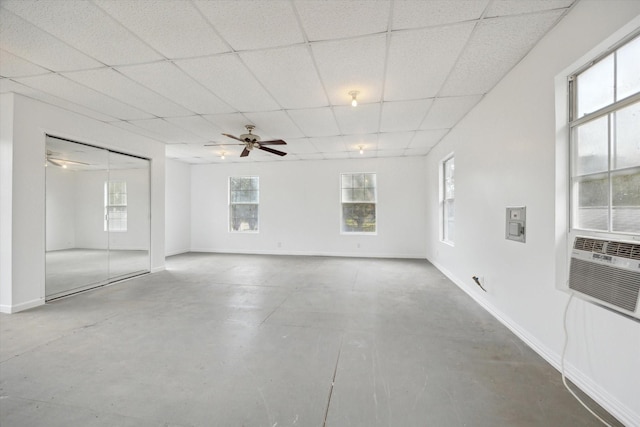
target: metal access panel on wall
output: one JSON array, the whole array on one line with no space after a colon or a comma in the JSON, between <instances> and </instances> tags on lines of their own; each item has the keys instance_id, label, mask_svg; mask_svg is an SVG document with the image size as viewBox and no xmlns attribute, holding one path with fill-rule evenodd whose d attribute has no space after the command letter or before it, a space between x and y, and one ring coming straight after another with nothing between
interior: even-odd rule
<instances>
[{"instance_id":1,"label":"metal access panel on wall","mask_svg":"<svg viewBox=\"0 0 640 427\"><path fill-rule=\"evenodd\" d=\"M505 239L512 240L524 243L526 238L526 207L523 206L519 207L506 207L506 224Z\"/></svg>"}]
</instances>

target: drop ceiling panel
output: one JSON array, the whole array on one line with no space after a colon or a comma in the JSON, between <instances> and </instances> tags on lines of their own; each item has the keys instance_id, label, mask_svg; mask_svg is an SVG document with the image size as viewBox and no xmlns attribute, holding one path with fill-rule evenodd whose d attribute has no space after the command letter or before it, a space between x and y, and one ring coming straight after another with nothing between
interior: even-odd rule
<instances>
[{"instance_id":1,"label":"drop ceiling panel","mask_svg":"<svg viewBox=\"0 0 640 427\"><path fill-rule=\"evenodd\" d=\"M386 53L386 35L377 35L355 39L315 43L311 47L321 77L332 105L350 105L351 99L349 92L355 90L359 91L358 98L359 102L363 103L380 102L382 95L382 86Z\"/></svg>"},{"instance_id":2,"label":"drop ceiling panel","mask_svg":"<svg viewBox=\"0 0 640 427\"><path fill-rule=\"evenodd\" d=\"M392 34L391 43L389 51L388 64L384 98L387 101L416 99L434 97L440 90L468 39L474 27L475 23L465 23L451 26L417 30L405 31Z\"/></svg>"},{"instance_id":3,"label":"drop ceiling panel","mask_svg":"<svg viewBox=\"0 0 640 427\"><path fill-rule=\"evenodd\" d=\"M137 134L163 143L172 142L164 136L160 136L156 133L135 125L129 122L125 121L117 121L109 123L114 126L125 130L132 133Z\"/></svg>"},{"instance_id":4,"label":"drop ceiling panel","mask_svg":"<svg viewBox=\"0 0 640 427\"><path fill-rule=\"evenodd\" d=\"M16 79L16 81L30 87L86 107L86 108L95 109L104 114L122 120L133 120L138 119L151 118L151 115L91 89L72 81L57 74L49 74L45 75Z\"/></svg>"},{"instance_id":5,"label":"drop ceiling panel","mask_svg":"<svg viewBox=\"0 0 640 427\"><path fill-rule=\"evenodd\" d=\"M222 132L234 135L239 135L246 132L245 125L252 124L248 118L239 113L233 113L229 114L207 115L201 116L212 123L217 127L222 130ZM221 134L216 137L214 135L214 140L221 140L228 141L229 139Z\"/></svg>"},{"instance_id":6,"label":"drop ceiling panel","mask_svg":"<svg viewBox=\"0 0 640 427\"><path fill-rule=\"evenodd\" d=\"M320 153L326 154L339 152L346 153L346 147L343 138L339 136L335 136L331 137L310 138L309 141L315 146L316 150Z\"/></svg>"},{"instance_id":7,"label":"drop ceiling panel","mask_svg":"<svg viewBox=\"0 0 640 427\"><path fill-rule=\"evenodd\" d=\"M232 112L233 109L199 84L170 62L160 62L156 63L117 68L120 72L137 82L168 98L178 104L198 114L211 114Z\"/></svg>"},{"instance_id":8,"label":"drop ceiling panel","mask_svg":"<svg viewBox=\"0 0 640 427\"><path fill-rule=\"evenodd\" d=\"M0 48L1 48L35 64L54 71L61 71L99 67L101 63L82 53L14 14L4 9L0 9Z\"/></svg>"},{"instance_id":9,"label":"drop ceiling panel","mask_svg":"<svg viewBox=\"0 0 640 427\"><path fill-rule=\"evenodd\" d=\"M284 111L274 111L270 112L246 113L245 115L256 127L253 133L260 135L263 140L274 139L299 138L304 136L294 123Z\"/></svg>"},{"instance_id":10,"label":"drop ceiling panel","mask_svg":"<svg viewBox=\"0 0 640 427\"><path fill-rule=\"evenodd\" d=\"M201 116L197 115L193 116L165 118L165 120L171 124L183 129L199 137L201 141L206 141L208 142L220 139L219 137L223 131L223 130Z\"/></svg>"},{"instance_id":11,"label":"drop ceiling panel","mask_svg":"<svg viewBox=\"0 0 640 427\"><path fill-rule=\"evenodd\" d=\"M80 114L100 121L107 122L115 120L115 118L60 98L43 92L39 90L28 87L9 79L3 78L5 79L0 79L0 93L8 93L12 92L26 96L60 108Z\"/></svg>"},{"instance_id":12,"label":"drop ceiling panel","mask_svg":"<svg viewBox=\"0 0 640 427\"><path fill-rule=\"evenodd\" d=\"M378 144L377 146L378 150L398 150L407 148L412 140L414 136L415 132L400 132L380 133L378 136Z\"/></svg>"},{"instance_id":13,"label":"drop ceiling panel","mask_svg":"<svg viewBox=\"0 0 640 427\"><path fill-rule=\"evenodd\" d=\"M552 11L536 14L486 20L479 23L453 72L445 84L441 95L446 96L481 94L486 93L492 88L524 57L533 46L555 23L564 11Z\"/></svg>"},{"instance_id":14,"label":"drop ceiling panel","mask_svg":"<svg viewBox=\"0 0 640 427\"><path fill-rule=\"evenodd\" d=\"M49 73L50 71L30 62L4 50L0 50L0 76L4 77L25 76L29 76Z\"/></svg>"},{"instance_id":15,"label":"drop ceiling panel","mask_svg":"<svg viewBox=\"0 0 640 427\"><path fill-rule=\"evenodd\" d=\"M133 33L167 58L180 58L207 55L229 51L229 48L197 10L191 2L162 0L129 2L108 0L96 0L97 5L120 22Z\"/></svg>"},{"instance_id":16,"label":"drop ceiling panel","mask_svg":"<svg viewBox=\"0 0 640 427\"><path fill-rule=\"evenodd\" d=\"M429 111L427 116L420 127L422 129L434 129L451 128L475 106L479 102L482 97L480 94L475 96L453 97L439 98L435 99L433 105Z\"/></svg>"},{"instance_id":17,"label":"drop ceiling panel","mask_svg":"<svg viewBox=\"0 0 640 427\"><path fill-rule=\"evenodd\" d=\"M406 101L390 102L384 102L382 109L382 115L380 127L380 132L387 132L411 130L417 129L421 124L433 102L432 98L423 100Z\"/></svg>"},{"instance_id":18,"label":"drop ceiling panel","mask_svg":"<svg viewBox=\"0 0 640 427\"><path fill-rule=\"evenodd\" d=\"M203 143L207 141L207 139L191 133L163 119L155 118L156 119L130 121L130 123L146 130L150 132L168 143Z\"/></svg>"},{"instance_id":19,"label":"drop ceiling panel","mask_svg":"<svg viewBox=\"0 0 640 427\"><path fill-rule=\"evenodd\" d=\"M323 108L312 109L290 110L288 112L289 116L303 133L306 136L313 137L339 135L340 131L338 127L332 111L328 106Z\"/></svg>"},{"instance_id":20,"label":"drop ceiling panel","mask_svg":"<svg viewBox=\"0 0 640 427\"><path fill-rule=\"evenodd\" d=\"M388 149L380 150L380 148L377 152L377 157L400 157L404 155L406 150L404 149L392 149L386 150Z\"/></svg>"},{"instance_id":21,"label":"drop ceiling panel","mask_svg":"<svg viewBox=\"0 0 640 427\"><path fill-rule=\"evenodd\" d=\"M365 134L377 132L379 127L380 107L379 103L373 104L360 104L356 107L346 106L342 106L334 107L334 112L340 129L343 134L354 134L361 133Z\"/></svg>"},{"instance_id":22,"label":"drop ceiling panel","mask_svg":"<svg viewBox=\"0 0 640 427\"><path fill-rule=\"evenodd\" d=\"M288 145L280 147L275 148L286 152L290 154L313 154L318 153L318 151L308 138L298 138L286 140Z\"/></svg>"},{"instance_id":23,"label":"drop ceiling panel","mask_svg":"<svg viewBox=\"0 0 640 427\"><path fill-rule=\"evenodd\" d=\"M67 73L63 74L67 78L91 88L104 94L123 101L135 107L160 117L181 116L192 114L189 110L179 105L143 86L133 81L114 69L110 68L102 68L98 69Z\"/></svg>"},{"instance_id":24,"label":"drop ceiling panel","mask_svg":"<svg viewBox=\"0 0 640 427\"><path fill-rule=\"evenodd\" d=\"M228 54L210 57L176 61L176 65L209 89L228 104L240 111L264 111L281 109L278 104L256 79L235 54Z\"/></svg>"},{"instance_id":25,"label":"drop ceiling panel","mask_svg":"<svg viewBox=\"0 0 640 427\"><path fill-rule=\"evenodd\" d=\"M144 62L161 59L160 55L116 22L109 16L92 3L82 0L44 1L6 0L2 3L4 7L41 28L45 31L95 59L109 65L128 63ZM80 21L84 25L77 25Z\"/></svg>"},{"instance_id":26,"label":"drop ceiling panel","mask_svg":"<svg viewBox=\"0 0 640 427\"><path fill-rule=\"evenodd\" d=\"M237 51L258 49L281 46L305 42L299 28L292 5L289 1L271 0L267 2L259 1L225 1L196 1L195 4L215 27L223 38Z\"/></svg>"},{"instance_id":27,"label":"drop ceiling panel","mask_svg":"<svg viewBox=\"0 0 640 427\"><path fill-rule=\"evenodd\" d=\"M460 0L456 1L446 0L406 0L394 2L393 13L393 22L392 26L393 30L426 27L479 19L490 0ZM521 0L516 0L520 3L526 3Z\"/></svg>"},{"instance_id":28,"label":"drop ceiling panel","mask_svg":"<svg viewBox=\"0 0 640 427\"><path fill-rule=\"evenodd\" d=\"M297 10L305 32L310 41L335 39L386 32L389 20L390 2L386 0L370 1L351 1L335 0L310 2L312 1L295 1L295 6Z\"/></svg>"},{"instance_id":29,"label":"drop ceiling panel","mask_svg":"<svg viewBox=\"0 0 640 427\"><path fill-rule=\"evenodd\" d=\"M437 129L435 130L429 130L417 131L414 136L408 148L411 149L426 148L430 148L436 145L449 131L449 129Z\"/></svg>"},{"instance_id":30,"label":"drop ceiling panel","mask_svg":"<svg viewBox=\"0 0 640 427\"><path fill-rule=\"evenodd\" d=\"M283 108L288 109L321 107L329 105L307 46L293 46L285 48L241 53L241 57L245 63L254 73L258 79L273 96Z\"/></svg>"},{"instance_id":31,"label":"drop ceiling panel","mask_svg":"<svg viewBox=\"0 0 640 427\"><path fill-rule=\"evenodd\" d=\"M494 0L490 5L485 16L488 17L511 15L535 12L546 10L556 9L569 7L576 0L536 0L532 1L512 0Z\"/></svg>"},{"instance_id":32,"label":"drop ceiling panel","mask_svg":"<svg viewBox=\"0 0 640 427\"><path fill-rule=\"evenodd\" d=\"M361 134L357 135L346 135L342 137L342 139L346 149L349 151L358 151L362 148L364 151L371 152L377 149L378 142L378 138L377 134Z\"/></svg>"}]
</instances>

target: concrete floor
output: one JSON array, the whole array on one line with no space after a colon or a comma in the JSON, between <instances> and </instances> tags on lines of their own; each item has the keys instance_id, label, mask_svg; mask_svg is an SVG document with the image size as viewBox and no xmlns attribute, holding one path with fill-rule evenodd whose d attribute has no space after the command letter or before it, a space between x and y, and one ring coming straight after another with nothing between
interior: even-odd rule
<instances>
[{"instance_id":1,"label":"concrete floor","mask_svg":"<svg viewBox=\"0 0 640 427\"><path fill-rule=\"evenodd\" d=\"M141 277L60 300L26 312L0 316L0 426L22 426L332 426L599 426L599 422L576 402L563 387L558 373L426 261L307 257L186 254L167 259L167 271Z\"/></svg>"}]
</instances>

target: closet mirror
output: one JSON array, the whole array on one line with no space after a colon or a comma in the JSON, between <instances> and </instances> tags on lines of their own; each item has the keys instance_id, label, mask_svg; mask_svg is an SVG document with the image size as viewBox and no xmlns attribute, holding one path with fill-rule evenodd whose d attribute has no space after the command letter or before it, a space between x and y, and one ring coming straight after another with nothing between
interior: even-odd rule
<instances>
[{"instance_id":1,"label":"closet mirror","mask_svg":"<svg viewBox=\"0 0 640 427\"><path fill-rule=\"evenodd\" d=\"M45 295L47 300L53 299L150 271L150 199L149 160L114 152L94 146L47 136L46 145L46 266Z\"/></svg>"}]
</instances>

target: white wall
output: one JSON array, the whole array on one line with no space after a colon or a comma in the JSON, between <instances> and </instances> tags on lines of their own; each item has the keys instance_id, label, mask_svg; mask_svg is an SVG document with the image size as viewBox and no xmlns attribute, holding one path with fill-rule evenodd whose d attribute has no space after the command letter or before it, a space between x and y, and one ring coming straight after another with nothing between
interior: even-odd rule
<instances>
[{"instance_id":1,"label":"white wall","mask_svg":"<svg viewBox=\"0 0 640 427\"><path fill-rule=\"evenodd\" d=\"M173 160L167 159L166 164L166 206L165 210L166 218L165 234L166 238L166 243L165 248L167 256L188 252L191 247L191 167L189 164Z\"/></svg>"},{"instance_id":2,"label":"white wall","mask_svg":"<svg viewBox=\"0 0 640 427\"><path fill-rule=\"evenodd\" d=\"M556 289L556 248L566 243L556 236L556 210L565 208L556 204L556 178L556 138L554 77L640 12L640 1L603 1L583 0L541 42L427 157L428 177L428 235L427 257L463 288L510 327L555 366L559 367L563 341L563 312L569 296ZM569 375L586 391L628 425L640 425L640 324L581 301L574 299L569 312L569 344L567 356ZM455 152L456 216L456 235L454 248L438 241L438 180L439 162L450 152ZM527 206L527 240L525 244L505 240L505 207L520 205ZM474 275L484 276L488 293L483 293L470 278ZM561 182L567 174L561 173Z\"/></svg>"},{"instance_id":3,"label":"white wall","mask_svg":"<svg viewBox=\"0 0 640 427\"><path fill-rule=\"evenodd\" d=\"M12 228L13 204L12 199L13 177L13 106L14 98L11 93L0 97L0 312L3 308L3 304L12 300L12 290L11 286L12 272L12 242L13 238Z\"/></svg>"},{"instance_id":4,"label":"white wall","mask_svg":"<svg viewBox=\"0 0 640 427\"><path fill-rule=\"evenodd\" d=\"M45 149L45 133L151 159L151 208L153 213L151 229L151 267L153 272L164 268L164 166L165 160L164 145L98 121L18 95L2 94L2 114L0 118L2 133L3 171L5 161L5 144L10 145L13 153L10 161L12 183L5 181L3 172L2 191L2 220L11 215L11 228L10 269L5 270L5 263L9 255L5 255L3 246L1 283L0 288L0 312L13 312L43 304L45 292L44 282L45 222L45 169L43 165ZM6 121L12 121L13 130L9 132L10 126ZM5 228L4 221L2 231L4 238Z\"/></svg>"},{"instance_id":5,"label":"white wall","mask_svg":"<svg viewBox=\"0 0 640 427\"><path fill-rule=\"evenodd\" d=\"M191 191L192 202L191 221L192 227L191 246L194 251L253 253L425 258L425 228L426 202L424 188L426 177L423 158L390 158L386 159L361 159L324 161L241 163L192 166ZM377 218L378 235L344 235L340 233L340 173L377 172L378 193ZM228 176L241 176L255 175L260 177L260 233L229 233L228 228Z\"/></svg>"}]
</instances>

